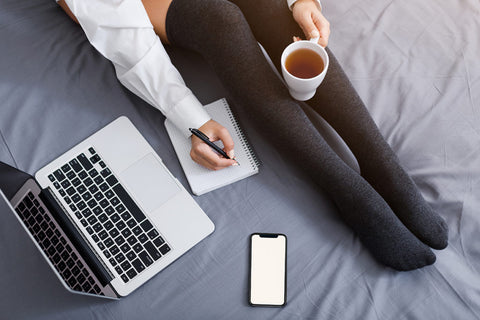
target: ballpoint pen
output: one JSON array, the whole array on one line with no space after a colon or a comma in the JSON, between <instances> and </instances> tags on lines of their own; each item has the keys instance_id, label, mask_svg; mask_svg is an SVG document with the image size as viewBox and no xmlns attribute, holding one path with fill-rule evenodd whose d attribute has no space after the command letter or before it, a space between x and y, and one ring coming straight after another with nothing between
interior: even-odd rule
<instances>
[{"instance_id":1,"label":"ballpoint pen","mask_svg":"<svg viewBox=\"0 0 480 320\"><path fill-rule=\"evenodd\" d=\"M231 159L225 152L224 150L223 150L212 142L210 141L209 137L199 130L198 129L190 128L189 127L190 132L194 135L200 139L225 158L227 159ZM233 160L237 161L234 159L233 159Z\"/></svg>"}]
</instances>

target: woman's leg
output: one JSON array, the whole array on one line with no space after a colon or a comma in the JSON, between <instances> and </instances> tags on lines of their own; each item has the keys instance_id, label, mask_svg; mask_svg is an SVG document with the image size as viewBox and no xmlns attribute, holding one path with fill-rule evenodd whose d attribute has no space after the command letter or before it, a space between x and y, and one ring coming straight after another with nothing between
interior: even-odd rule
<instances>
[{"instance_id":1,"label":"woman's leg","mask_svg":"<svg viewBox=\"0 0 480 320\"><path fill-rule=\"evenodd\" d=\"M318 89L314 98L307 103L330 123L346 142L358 160L362 175L377 191L386 201L401 221L422 241L434 248L439 249L446 247L448 239L448 230L447 226L441 217L437 215L425 201L412 180L399 164L398 158L384 139L360 98L330 50L330 65L325 80ZM255 36L265 48L279 70L281 53L286 46L292 42L292 36L303 36L303 32L295 22L285 0L229 0L240 7L250 25Z\"/></svg>"},{"instance_id":2,"label":"woman's leg","mask_svg":"<svg viewBox=\"0 0 480 320\"><path fill-rule=\"evenodd\" d=\"M246 21L238 7L226 0L174 0L169 8L166 21L166 29L168 38L171 43L200 53L212 66L228 90L236 107L242 107L263 133L279 150L284 155L306 170L321 187L328 192L336 204L343 219L356 233L377 259L387 265L400 270L409 270L430 264L435 261L435 256L430 249L418 240L397 218L387 204L365 180L341 160L329 147L304 113L298 103L291 99L284 85L277 77L264 58Z\"/></svg>"}]
</instances>

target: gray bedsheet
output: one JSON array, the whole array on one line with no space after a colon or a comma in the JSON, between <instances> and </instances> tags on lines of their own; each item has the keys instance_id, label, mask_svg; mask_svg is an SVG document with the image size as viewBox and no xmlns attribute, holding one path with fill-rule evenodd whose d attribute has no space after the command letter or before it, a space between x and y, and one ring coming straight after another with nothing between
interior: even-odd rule
<instances>
[{"instance_id":1,"label":"gray bedsheet","mask_svg":"<svg viewBox=\"0 0 480 320\"><path fill-rule=\"evenodd\" d=\"M214 233L131 295L117 302L70 294L63 288L12 215L4 212L0 214L0 319L476 319L480 318L480 239L480 59L480 5L478 0L426 1L401 0L381 1L323 0L324 11L332 24L331 46L386 137L430 204L447 220L450 228L450 244L446 250L436 252L438 261L432 266L410 272L395 272L376 263L354 235L337 217L332 203L306 176L283 161L246 121L242 122L264 165L259 174L195 199L217 226ZM32 173L120 115L127 115L155 149L175 176L189 188L163 126L163 116L122 87L115 78L113 67L90 46L79 27L73 24L51 0L1 0L0 5L0 160ZM247 303L249 246L247 237L254 232L279 232L288 235L288 304L283 308L252 308ZM176 49L171 56L191 87L204 104L225 96L224 90L207 65L199 57Z\"/></svg>"}]
</instances>

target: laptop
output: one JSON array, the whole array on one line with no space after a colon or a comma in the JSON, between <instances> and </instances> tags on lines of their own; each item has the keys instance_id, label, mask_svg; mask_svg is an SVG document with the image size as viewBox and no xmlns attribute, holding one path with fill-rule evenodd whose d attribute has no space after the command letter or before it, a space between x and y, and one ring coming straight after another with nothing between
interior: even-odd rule
<instances>
[{"instance_id":1,"label":"laptop","mask_svg":"<svg viewBox=\"0 0 480 320\"><path fill-rule=\"evenodd\" d=\"M67 290L76 293L111 298L119 298L128 295L213 232L215 226L181 184L175 179L149 144L126 117L120 117L38 171L34 177L0 162L0 188L4 192L0 195L9 201L14 213Z\"/></svg>"}]
</instances>

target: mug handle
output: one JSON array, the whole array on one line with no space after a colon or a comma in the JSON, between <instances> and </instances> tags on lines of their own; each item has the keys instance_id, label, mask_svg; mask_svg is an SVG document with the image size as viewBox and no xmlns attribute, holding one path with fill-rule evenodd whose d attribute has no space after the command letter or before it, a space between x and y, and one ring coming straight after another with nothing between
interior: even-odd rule
<instances>
[{"instance_id":1,"label":"mug handle","mask_svg":"<svg viewBox=\"0 0 480 320\"><path fill-rule=\"evenodd\" d=\"M319 37L317 37L309 39L309 41L314 43L317 44L318 44Z\"/></svg>"}]
</instances>

